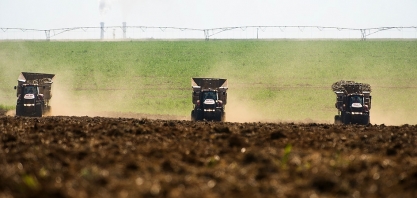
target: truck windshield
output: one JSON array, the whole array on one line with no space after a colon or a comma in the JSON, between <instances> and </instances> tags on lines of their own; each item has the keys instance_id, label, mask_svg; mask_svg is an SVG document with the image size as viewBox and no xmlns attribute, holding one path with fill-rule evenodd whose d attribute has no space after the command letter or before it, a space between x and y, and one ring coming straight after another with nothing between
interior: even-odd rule
<instances>
[{"instance_id":1,"label":"truck windshield","mask_svg":"<svg viewBox=\"0 0 417 198\"><path fill-rule=\"evenodd\" d=\"M360 96L353 96L350 98L350 102L351 104L354 103L358 103L362 104L362 97Z\"/></svg>"},{"instance_id":2,"label":"truck windshield","mask_svg":"<svg viewBox=\"0 0 417 198\"><path fill-rule=\"evenodd\" d=\"M37 92L36 88L31 86L27 86L29 87L25 87L24 92L26 94L36 94Z\"/></svg>"},{"instance_id":3,"label":"truck windshield","mask_svg":"<svg viewBox=\"0 0 417 198\"><path fill-rule=\"evenodd\" d=\"M217 100L217 93L215 92L204 92L203 98L205 99L203 100L210 99Z\"/></svg>"}]
</instances>

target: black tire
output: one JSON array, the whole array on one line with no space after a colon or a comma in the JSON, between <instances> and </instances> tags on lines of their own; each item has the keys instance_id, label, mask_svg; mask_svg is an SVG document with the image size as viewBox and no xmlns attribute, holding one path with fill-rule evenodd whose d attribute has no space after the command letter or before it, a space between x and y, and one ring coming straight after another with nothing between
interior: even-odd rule
<instances>
[{"instance_id":1,"label":"black tire","mask_svg":"<svg viewBox=\"0 0 417 198\"><path fill-rule=\"evenodd\" d=\"M221 122L225 122L226 118L226 112L222 112Z\"/></svg>"},{"instance_id":2,"label":"black tire","mask_svg":"<svg viewBox=\"0 0 417 198\"><path fill-rule=\"evenodd\" d=\"M193 109L191 112L191 121L196 121L196 119L195 114Z\"/></svg>"},{"instance_id":3,"label":"black tire","mask_svg":"<svg viewBox=\"0 0 417 198\"><path fill-rule=\"evenodd\" d=\"M216 117L216 121L220 121L218 122L222 121L222 113L221 113L217 116Z\"/></svg>"},{"instance_id":4,"label":"black tire","mask_svg":"<svg viewBox=\"0 0 417 198\"><path fill-rule=\"evenodd\" d=\"M38 117L42 117L43 111L43 105L38 105L36 106L35 107L35 116Z\"/></svg>"},{"instance_id":5,"label":"black tire","mask_svg":"<svg viewBox=\"0 0 417 198\"><path fill-rule=\"evenodd\" d=\"M200 110L192 110L191 115L191 120L194 121L199 121L204 119L204 115L203 114L204 112Z\"/></svg>"},{"instance_id":6,"label":"black tire","mask_svg":"<svg viewBox=\"0 0 417 198\"><path fill-rule=\"evenodd\" d=\"M342 119L341 115L335 115L334 120L334 124L342 124Z\"/></svg>"},{"instance_id":7,"label":"black tire","mask_svg":"<svg viewBox=\"0 0 417 198\"><path fill-rule=\"evenodd\" d=\"M204 111L200 110L197 110L196 113L196 119L197 121L201 121L204 120Z\"/></svg>"},{"instance_id":8,"label":"black tire","mask_svg":"<svg viewBox=\"0 0 417 198\"><path fill-rule=\"evenodd\" d=\"M343 121L344 124L351 124L351 118L350 120L351 116L350 114L345 114Z\"/></svg>"},{"instance_id":9,"label":"black tire","mask_svg":"<svg viewBox=\"0 0 417 198\"><path fill-rule=\"evenodd\" d=\"M368 115L364 115L362 119L362 124L364 125L368 125L370 122L370 116Z\"/></svg>"},{"instance_id":10,"label":"black tire","mask_svg":"<svg viewBox=\"0 0 417 198\"><path fill-rule=\"evenodd\" d=\"M16 105L16 116L22 116L23 112L22 113L23 109L20 105Z\"/></svg>"}]
</instances>

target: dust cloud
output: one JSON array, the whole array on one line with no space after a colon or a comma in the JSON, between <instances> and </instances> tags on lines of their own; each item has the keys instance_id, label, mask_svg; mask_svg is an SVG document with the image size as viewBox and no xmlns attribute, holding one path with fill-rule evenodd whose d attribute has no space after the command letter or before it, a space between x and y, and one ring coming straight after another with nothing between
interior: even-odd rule
<instances>
[{"instance_id":1,"label":"dust cloud","mask_svg":"<svg viewBox=\"0 0 417 198\"><path fill-rule=\"evenodd\" d=\"M392 81L385 81L384 83L378 82L372 82L373 89L372 94L372 108L370 111L370 122L373 124L378 124L393 125L397 126L407 124L417 124L417 113L415 105L415 99L417 92L414 88L399 87L391 86L395 84L395 82L393 79Z\"/></svg>"},{"instance_id":2,"label":"dust cloud","mask_svg":"<svg viewBox=\"0 0 417 198\"><path fill-rule=\"evenodd\" d=\"M63 77L58 75L55 77L55 81L52 86L52 97L50 101L51 111L46 115L55 116L85 116L87 115L92 116L97 116L93 113L94 111L94 103L90 100L86 100L86 98L82 96L76 96L75 93L71 87L67 87L68 83L60 83L58 79Z\"/></svg>"},{"instance_id":3,"label":"dust cloud","mask_svg":"<svg viewBox=\"0 0 417 198\"><path fill-rule=\"evenodd\" d=\"M226 121L229 122L256 122L265 120L260 112L256 112L257 108L248 102L243 101L245 100L240 99L238 95L235 95L228 93L228 99L226 107Z\"/></svg>"},{"instance_id":4,"label":"dust cloud","mask_svg":"<svg viewBox=\"0 0 417 198\"><path fill-rule=\"evenodd\" d=\"M4 114L7 116L15 116L16 114L16 110L9 110Z\"/></svg>"},{"instance_id":5,"label":"dust cloud","mask_svg":"<svg viewBox=\"0 0 417 198\"><path fill-rule=\"evenodd\" d=\"M374 124L395 125L400 126L398 125L411 124L417 124L417 116L415 113L414 115L408 111L400 109L392 110L386 110L385 111L383 107L372 107L370 118L371 123Z\"/></svg>"},{"instance_id":6,"label":"dust cloud","mask_svg":"<svg viewBox=\"0 0 417 198\"><path fill-rule=\"evenodd\" d=\"M136 118L163 119L170 120L183 119L185 117L168 115L153 115L136 112L122 112L121 109L128 109L131 105L126 97L127 96L131 96L131 84L126 83L127 79L122 75L110 78L111 83L108 83L109 78L97 72L92 72L88 78L88 82L78 82L80 81L76 75L69 71L56 74L52 88L52 97L50 102L51 110L44 116L88 116L93 117L97 116L102 117L113 117ZM136 85L141 84L140 80L135 79ZM126 71L126 73L130 73L133 71ZM108 85L104 87L99 84ZM77 88L73 86L77 84Z\"/></svg>"},{"instance_id":7,"label":"dust cloud","mask_svg":"<svg viewBox=\"0 0 417 198\"><path fill-rule=\"evenodd\" d=\"M52 86L52 97L50 102L51 110L47 115L52 116L102 116L106 115L102 112L109 111L117 111L115 108L108 108L114 106L115 98L110 99L106 98L101 98L102 95L95 85L97 82L101 82L104 77L102 77L95 75L91 76L89 86L79 87L74 88L73 85L79 83L77 77L70 72L67 71L66 73L59 73L55 76L53 85Z\"/></svg>"}]
</instances>

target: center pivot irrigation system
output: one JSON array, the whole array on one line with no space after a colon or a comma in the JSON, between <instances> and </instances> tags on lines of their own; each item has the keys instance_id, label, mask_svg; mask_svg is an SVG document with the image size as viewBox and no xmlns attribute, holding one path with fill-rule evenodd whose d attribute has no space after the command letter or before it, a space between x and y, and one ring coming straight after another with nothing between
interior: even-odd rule
<instances>
[{"instance_id":1,"label":"center pivot irrigation system","mask_svg":"<svg viewBox=\"0 0 417 198\"><path fill-rule=\"evenodd\" d=\"M200 32L204 33L205 40L208 40L221 33L228 31L236 30L241 29L243 32L249 29L256 30L256 39L260 39L258 35L260 29L263 33L268 29L278 29L278 32L284 32L289 29L294 29L300 32L304 32L306 28L311 29L316 29L320 32L325 30L342 31L348 31L359 32L360 38L362 40L366 40L370 36L382 31L393 30L403 31L405 29L411 30L415 28L417 36L417 26L399 27L388 27L366 28L354 28L336 27L314 26L245 26L227 27L204 29L191 28L169 27L138 26L127 26L125 21L122 26L109 26L105 27L103 22L101 22L99 27L77 27L69 28L47 29L37 29L15 28L0 28L3 33L9 31L36 32L44 32L45 34L46 40L50 40L52 38L67 32L81 30L85 32L96 29L100 31L100 39L104 39L104 33L106 32L113 31L113 36L116 29L119 30L121 29L123 33L123 39L126 39L126 35L127 29L131 29L133 31L138 30L141 32L145 32L148 30L159 30L163 32L168 30L177 31L185 31Z\"/></svg>"}]
</instances>

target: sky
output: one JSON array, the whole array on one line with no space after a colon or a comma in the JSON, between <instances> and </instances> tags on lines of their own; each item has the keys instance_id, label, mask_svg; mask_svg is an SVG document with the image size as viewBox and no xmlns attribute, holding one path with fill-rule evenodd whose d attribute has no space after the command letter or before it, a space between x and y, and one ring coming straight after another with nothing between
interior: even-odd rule
<instances>
[{"instance_id":1,"label":"sky","mask_svg":"<svg viewBox=\"0 0 417 198\"><path fill-rule=\"evenodd\" d=\"M80 27L100 27L100 22L104 22L106 26L121 26L124 21L129 26L142 26L192 28L203 29L224 27L247 26L322 26L350 28L373 28L394 26L399 27L417 26L417 0L411 0L285 0L149 0L0 0L0 28L50 29Z\"/></svg>"}]
</instances>

